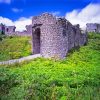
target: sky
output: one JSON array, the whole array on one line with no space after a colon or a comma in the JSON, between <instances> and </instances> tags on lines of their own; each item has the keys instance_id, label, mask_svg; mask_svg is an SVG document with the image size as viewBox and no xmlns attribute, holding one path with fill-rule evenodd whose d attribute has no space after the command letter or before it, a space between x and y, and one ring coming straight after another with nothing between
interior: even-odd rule
<instances>
[{"instance_id":1,"label":"sky","mask_svg":"<svg viewBox=\"0 0 100 100\"><path fill-rule=\"evenodd\" d=\"M26 25L28 25L32 23L32 16L36 16L41 14L45 12L48 12L53 14L54 15L59 16L63 16L73 24L80 24L81 29L82 28L85 28L86 23L100 23L100 0L0 0L0 23L2 23L8 26L15 25L16 27L16 31L22 31L24 30Z\"/></svg>"}]
</instances>

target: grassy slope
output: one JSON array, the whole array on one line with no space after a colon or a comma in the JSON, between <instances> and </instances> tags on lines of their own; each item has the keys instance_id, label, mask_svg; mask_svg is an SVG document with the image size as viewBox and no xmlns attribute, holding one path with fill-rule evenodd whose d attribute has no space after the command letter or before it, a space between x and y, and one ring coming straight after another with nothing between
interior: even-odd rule
<instances>
[{"instance_id":1,"label":"grassy slope","mask_svg":"<svg viewBox=\"0 0 100 100\"><path fill-rule=\"evenodd\" d=\"M0 86L1 86L0 90L0 94L1 100L100 100L100 35L96 34L95 36L91 34L88 36L90 37L88 45L86 46L81 47L79 50L72 50L72 51L66 59L62 61L54 61L47 59L39 58L29 62L25 62L21 64L17 64L10 66L1 66L0 69Z\"/></svg>"},{"instance_id":2,"label":"grassy slope","mask_svg":"<svg viewBox=\"0 0 100 100\"><path fill-rule=\"evenodd\" d=\"M2 41L0 41L0 61L14 59L19 58L25 56L27 56L31 54L31 46L29 42L30 38L28 37L16 37L18 36L12 37L11 36L6 38Z\"/></svg>"}]
</instances>

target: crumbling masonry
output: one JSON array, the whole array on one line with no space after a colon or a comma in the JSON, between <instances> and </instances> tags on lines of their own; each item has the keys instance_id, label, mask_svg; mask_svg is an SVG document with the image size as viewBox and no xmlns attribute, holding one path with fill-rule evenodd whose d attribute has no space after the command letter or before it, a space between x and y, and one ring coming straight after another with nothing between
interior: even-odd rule
<instances>
[{"instance_id":1,"label":"crumbling masonry","mask_svg":"<svg viewBox=\"0 0 100 100\"><path fill-rule=\"evenodd\" d=\"M16 27L14 26L5 26L5 34L8 35L13 35L15 32Z\"/></svg>"},{"instance_id":2,"label":"crumbling masonry","mask_svg":"<svg viewBox=\"0 0 100 100\"><path fill-rule=\"evenodd\" d=\"M47 13L45 13L39 16L34 16L32 20L32 41L33 45L32 43L33 48L32 50L33 54L38 54L40 53L43 57L48 58L53 58L51 57L62 59L66 57L66 55L70 49L86 44L87 40L87 34L85 33L81 33L81 31L78 24L74 26L68 21L64 18L57 18L53 16L54 15Z\"/></svg>"},{"instance_id":3,"label":"crumbling masonry","mask_svg":"<svg viewBox=\"0 0 100 100\"><path fill-rule=\"evenodd\" d=\"M26 30L22 31L23 32L17 31L15 31L16 27L14 26L6 26L2 24L0 24L0 31L4 33L6 34L4 35L9 35L10 36L14 35L23 36L31 36L32 32L32 25L26 25Z\"/></svg>"},{"instance_id":4,"label":"crumbling masonry","mask_svg":"<svg viewBox=\"0 0 100 100\"><path fill-rule=\"evenodd\" d=\"M100 33L100 24L96 23L88 23L87 22L86 27L87 32L95 32Z\"/></svg>"}]
</instances>

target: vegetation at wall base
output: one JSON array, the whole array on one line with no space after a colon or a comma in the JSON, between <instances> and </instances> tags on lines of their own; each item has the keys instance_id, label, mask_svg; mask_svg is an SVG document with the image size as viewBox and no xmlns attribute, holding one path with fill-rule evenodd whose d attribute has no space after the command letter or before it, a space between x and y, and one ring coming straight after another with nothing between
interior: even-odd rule
<instances>
[{"instance_id":1,"label":"vegetation at wall base","mask_svg":"<svg viewBox=\"0 0 100 100\"><path fill-rule=\"evenodd\" d=\"M18 64L17 63L13 65L4 65L0 66L0 99L3 100L100 100L100 34L92 33L88 34L89 39L88 44L69 53L67 58L66 59L58 61L50 60L52 59L37 58L31 61L26 61L22 63Z\"/></svg>"}]
</instances>

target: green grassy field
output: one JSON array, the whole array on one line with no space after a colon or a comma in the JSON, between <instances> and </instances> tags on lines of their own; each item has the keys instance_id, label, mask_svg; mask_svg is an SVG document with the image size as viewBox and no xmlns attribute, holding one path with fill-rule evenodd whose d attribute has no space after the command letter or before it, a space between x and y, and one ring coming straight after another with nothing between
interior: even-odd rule
<instances>
[{"instance_id":1,"label":"green grassy field","mask_svg":"<svg viewBox=\"0 0 100 100\"><path fill-rule=\"evenodd\" d=\"M74 50L74 49L69 53L67 58L65 60L59 61L49 60L51 59L38 58L34 60L26 62L20 64L10 65L0 66L0 96L1 100L100 100L100 35L98 34L89 34L89 40L87 45L80 48L81 49Z\"/></svg>"},{"instance_id":2,"label":"green grassy field","mask_svg":"<svg viewBox=\"0 0 100 100\"><path fill-rule=\"evenodd\" d=\"M14 59L20 58L24 56L27 56L31 54L31 44L28 42L31 41L30 37L26 37L12 36L14 37L11 36L9 37L4 38L1 42L0 40L0 61Z\"/></svg>"}]
</instances>

